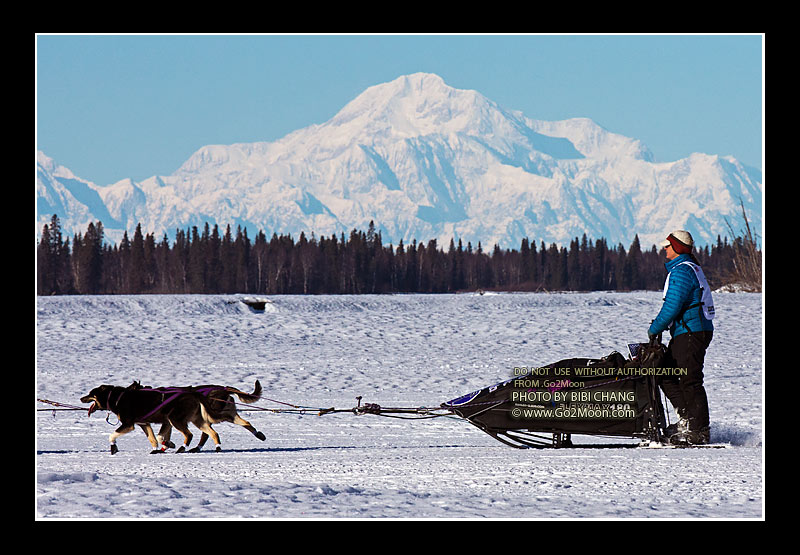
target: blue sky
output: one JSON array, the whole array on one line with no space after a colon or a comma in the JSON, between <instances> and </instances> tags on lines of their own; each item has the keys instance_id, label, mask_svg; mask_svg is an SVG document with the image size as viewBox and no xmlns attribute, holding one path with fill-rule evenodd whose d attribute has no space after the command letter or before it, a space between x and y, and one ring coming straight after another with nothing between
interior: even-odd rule
<instances>
[{"instance_id":1,"label":"blue sky","mask_svg":"<svg viewBox=\"0 0 800 555\"><path fill-rule=\"evenodd\" d=\"M205 145L276 140L297 129L326 121L366 88L412 72L438 73L450 87L476 90L507 109L519 110L533 119L554 120L587 116L608 130L644 141L659 162L677 160L695 152L735 156L744 164L763 170L763 35L656 36L422 35L203 36L97 35L37 35L36 40L37 148L84 179L103 185L127 178L142 180L150 176L171 174L196 150Z\"/></svg>"}]
</instances>

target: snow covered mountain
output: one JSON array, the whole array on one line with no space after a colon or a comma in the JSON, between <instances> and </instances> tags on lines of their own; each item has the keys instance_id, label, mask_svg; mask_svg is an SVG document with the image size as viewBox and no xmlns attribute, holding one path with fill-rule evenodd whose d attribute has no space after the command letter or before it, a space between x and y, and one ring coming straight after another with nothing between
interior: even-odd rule
<instances>
[{"instance_id":1,"label":"snow covered mountain","mask_svg":"<svg viewBox=\"0 0 800 555\"><path fill-rule=\"evenodd\" d=\"M366 229L372 219L387 243L436 240L445 249L451 238L490 247L518 248L523 237L566 246L573 237L606 238L610 244L628 247L637 233L645 248L663 239L665 233L677 228L689 229L699 244L715 242L717 235L729 235L725 217L739 230L741 199L756 230L760 233L763 189L760 171L745 167L734 158L698 153L674 162L657 162L642 142L610 132L585 117L554 122L534 120L500 106L475 91L451 88L438 75L418 73L368 88L327 122L300 129L275 142L204 146L170 176L154 176L138 183L128 179L104 187L81 179L40 152L37 161L37 235L53 213L59 214L65 233L84 232L89 221L102 221L109 241L118 241L126 228L130 235L138 223L157 236L205 223L246 227L252 239L254 232L328 235Z\"/></svg>"}]
</instances>

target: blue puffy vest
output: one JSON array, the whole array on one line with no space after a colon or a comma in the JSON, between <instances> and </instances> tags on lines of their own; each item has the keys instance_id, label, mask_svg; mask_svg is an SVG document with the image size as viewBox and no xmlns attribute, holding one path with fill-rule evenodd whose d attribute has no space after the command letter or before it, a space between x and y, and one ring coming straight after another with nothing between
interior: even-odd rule
<instances>
[{"instance_id":1,"label":"blue puffy vest","mask_svg":"<svg viewBox=\"0 0 800 555\"><path fill-rule=\"evenodd\" d=\"M657 334L669 329L672 337L688 332L711 331L715 328L711 321L715 314L711 292L700 267L693 263L692 258L687 254L683 254L665 264L668 273L664 289L664 300L661 310L650 326L649 333Z\"/></svg>"}]
</instances>

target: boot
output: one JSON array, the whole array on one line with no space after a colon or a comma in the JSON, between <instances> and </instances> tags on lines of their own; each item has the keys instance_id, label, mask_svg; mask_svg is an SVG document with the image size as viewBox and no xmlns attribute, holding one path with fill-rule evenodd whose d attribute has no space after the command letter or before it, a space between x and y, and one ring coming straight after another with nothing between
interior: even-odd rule
<instances>
[{"instance_id":1,"label":"boot","mask_svg":"<svg viewBox=\"0 0 800 555\"><path fill-rule=\"evenodd\" d=\"M697 430L689 430L687 433L687 440L690 445L704 445L710 443L710 431L709 427L705 427Z\"/></svg>"},{"instance_id":2,"label":"boot","mask_svg":"<svg viewBox=\"0 0 800 555\"><path fill-rule=\"evenodd\" d=\"M707 426L696 430L688 429L683 432L677 433L669 437L669 442L674 445L704 445L710 443L710 430Z\"/></svg>"},{"instance_id":3,"label":"boot","mask_svg":"<svg viewBox=\"0 0 800 555\"><path fill-rule=\"evenodd\" d=\"M673 436L677 434L683 434L688 431L689 427L689 423L688 418L680 417L678 422L671 424L664 429L664 436L669 440Z\"/></svg>"}]
</instances>

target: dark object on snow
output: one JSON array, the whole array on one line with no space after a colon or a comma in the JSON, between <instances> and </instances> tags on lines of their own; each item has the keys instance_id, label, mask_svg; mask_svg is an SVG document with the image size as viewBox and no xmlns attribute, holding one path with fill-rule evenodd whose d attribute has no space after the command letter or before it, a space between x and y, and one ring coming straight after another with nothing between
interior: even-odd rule
<instances>
[{"instance_id":1,"label":"dark object on snow","mask_svg":"<svg viewBox=\"0 0 800 555\"><path fill-rule=\"evenodd\" d=\"M240 301L253 309L257 311L265 311L266 305L270 301L266 299L256 298L242 298Z\"/></svg>"},{"instance_id":2,"label":"dark object on snow","mask_svg":"<svg viewBox=\"0 0 800 555\"><path fill-rule=\"evenodd\" d=\"M508 380L449 401L441 405L501 442L514 447L572 447L571 434L638 438L643 442L661 442L665 419L657 382L659 376L681 370L659 367L666 349L657 338L647 344L629 345L632 357L628 360L616 351L601 359L573 358L534 368L515 368L515 376Z\"/></svg>"}]
</instances>

